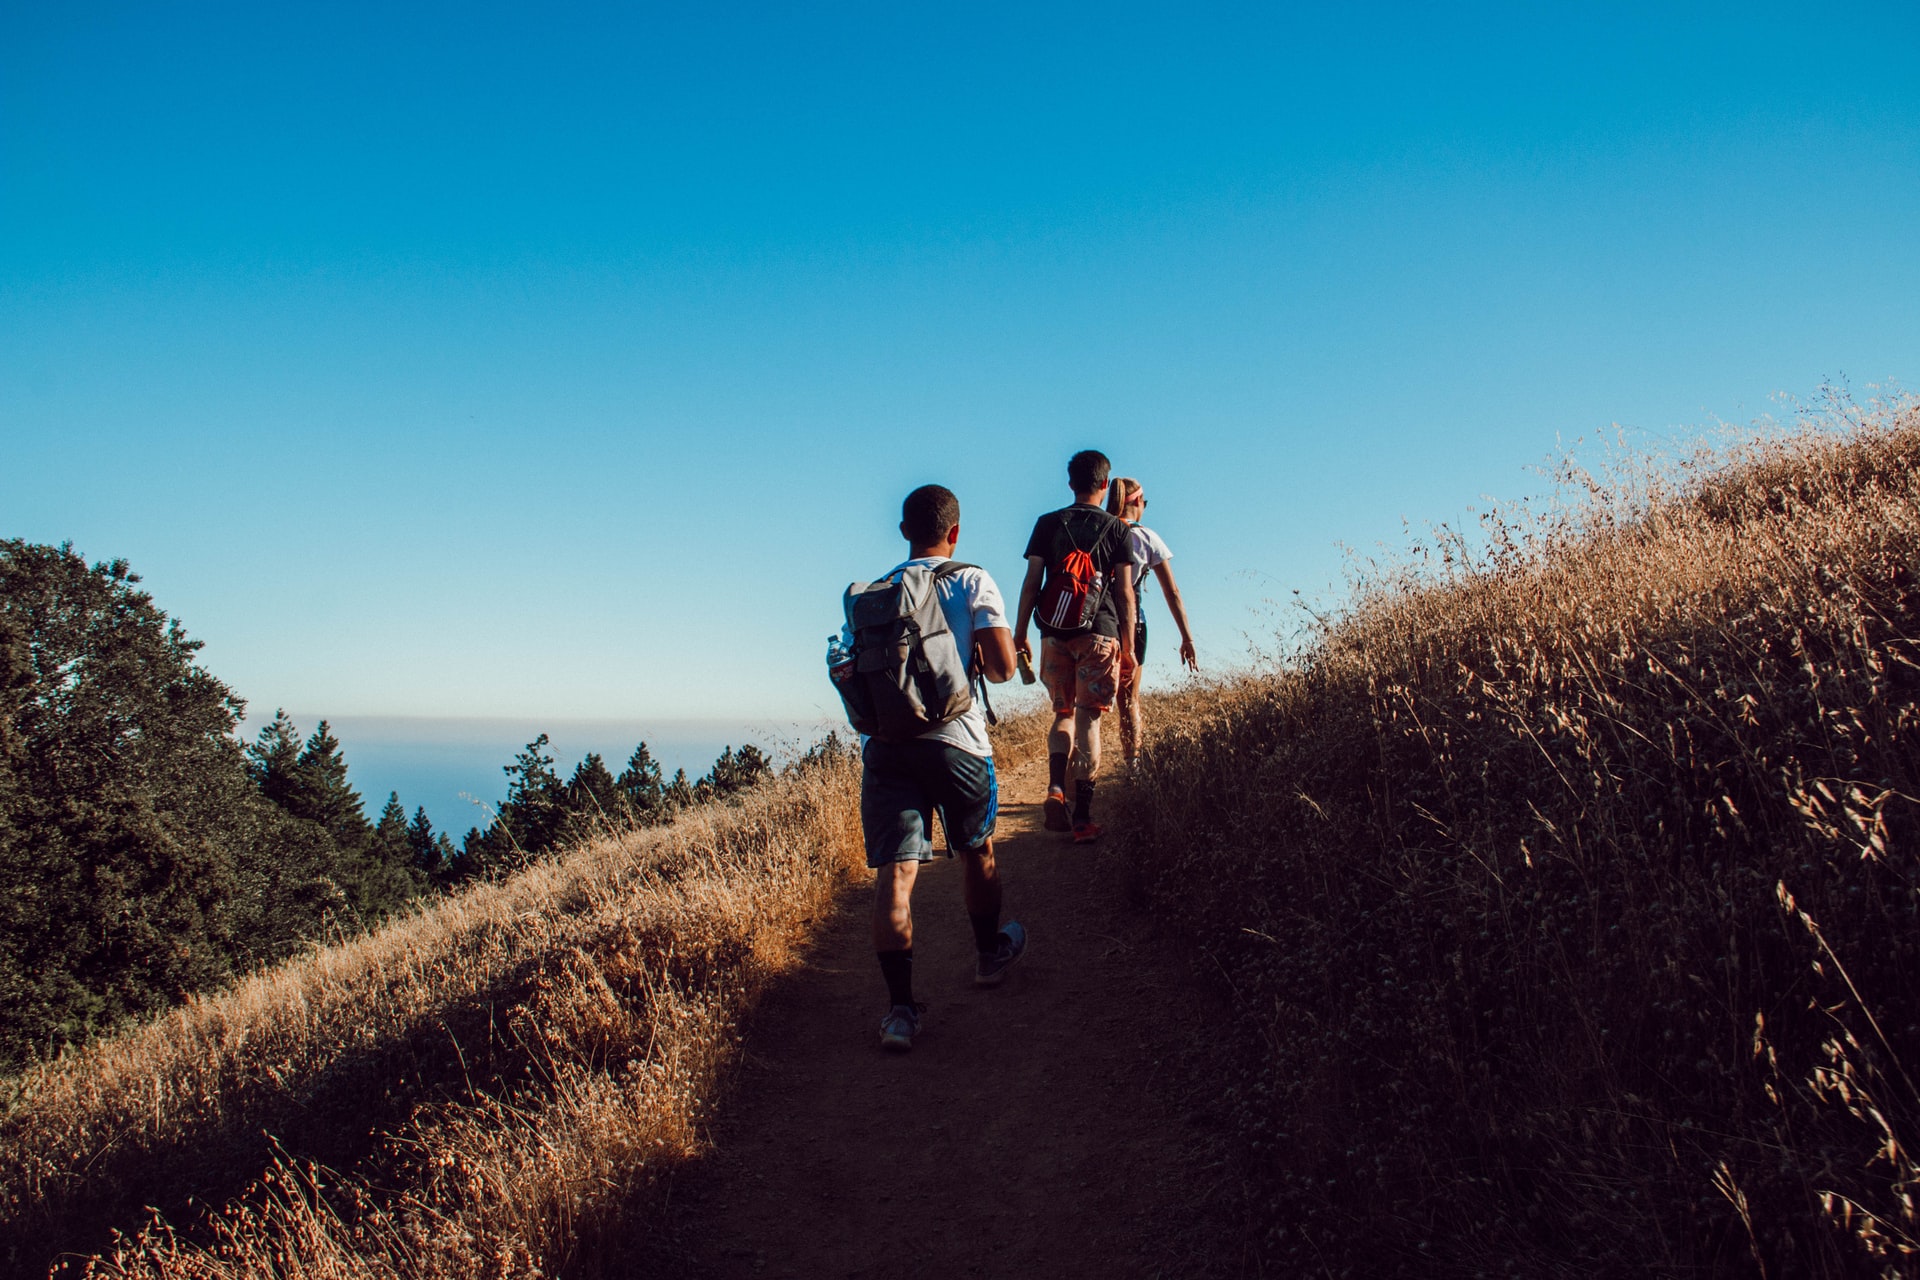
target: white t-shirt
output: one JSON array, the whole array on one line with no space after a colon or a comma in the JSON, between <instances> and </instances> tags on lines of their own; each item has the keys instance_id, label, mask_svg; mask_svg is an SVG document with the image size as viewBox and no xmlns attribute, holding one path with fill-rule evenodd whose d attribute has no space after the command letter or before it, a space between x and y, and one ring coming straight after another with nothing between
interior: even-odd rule
<instances>
[{"instance_id":1,"label":"white t-shirt","mask_svg":"<svg viewBox=\"0 0 1920 1280\"><path fill-rule=\"evenodd\" d=\"M978 567L965 568L936 581L936 592L960 653L970 662L976 630L1010 628L1001 593L990 575ZM982 701L977 694L971 706L962 715L919 736L942 741L978 757L991 758L992 753ZM889 571L883 578L893 578L912 564L935 568L949 558L936 556L911 559ZM843 625L842 640L851 647L854 638L850 629Z\"/></svg>"},{"instance_id":2,"label":"white t-shirt","mask_svg":"<svg viewBox=\"0 0 1920 1280\"><path fill-rule=\"evenodd\" d=\"M1136 601L1142 599L1153 568L1172 559L1172 551L1158 534L1141 524L1133 524L1129 530L1129 548L1135 568L1134 572ZM1136 603L1136 617L1140 616Z\"/></svg>"}]
</instances>

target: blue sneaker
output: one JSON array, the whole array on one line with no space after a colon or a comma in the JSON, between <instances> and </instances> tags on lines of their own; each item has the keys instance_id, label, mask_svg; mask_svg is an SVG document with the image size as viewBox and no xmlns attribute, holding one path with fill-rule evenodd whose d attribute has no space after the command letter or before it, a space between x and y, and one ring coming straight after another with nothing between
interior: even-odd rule
<instances>
[{"instance_id":1,"label":"blue sneaker","mask_svg":"<svg viewBox=\"0 0 1920 1280\"><path fill-rule=\"evenodd\" d=\"M904 1052L911 1049L913 1039L921 1027L923 1006L916 1004L894 1004L882 1022L880 1042L883 1048L897 1052Z\"/></svg>"},{"instance_id":2,"label":"blue sneaker","mask_svg":"<svg viewBox=\"0 0 1920 1280\"><path fill-rule=\"evenodd\" d=\"M978 953L975 983L982 987L999 985L1009 968L1023 956L1027 945L1026 930L1016 921L1008 921L1000 930L997 948L991 952Z\"/></svg>"}]
</instances>

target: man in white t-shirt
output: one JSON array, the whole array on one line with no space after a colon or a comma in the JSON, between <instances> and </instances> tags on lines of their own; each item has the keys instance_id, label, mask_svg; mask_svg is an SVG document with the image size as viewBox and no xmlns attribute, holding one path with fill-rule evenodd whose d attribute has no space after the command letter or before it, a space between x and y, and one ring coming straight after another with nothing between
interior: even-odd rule
<instances>
[{"instance_id":1,"label":"man in white t-shirt","mask_svg":"<svg viewBox=\"0 0 1920 1280\"><path fill-rule=\"evenodd\" d=\"M900 1052L910 1048L925 1007L913 1000L911 895L920 864L932 859L932 814L939 810L949 854L958 853L964 865L964 897L978 952L975 979L979 986L997 985L1025 949L1027 935L1017 921L1001 922L1002 897L991 840L997 816L997 782L981 699L960 716L904 743L873 737L863 742L862 823L868 863L877 872L872 932L890 1003L881 1031L881 1045ZM982 569L968 566L938 579L935 590L960 654L969 656L970 669L991 682L1004 683L1015 672L1015 655L1002 597L992 578ZM889 572L889 579L914 563L933 567L951 558L960 533L958 498L942 486L927 484L904 500L901 527L912 557Z\"/></svg>"}]
</instances>

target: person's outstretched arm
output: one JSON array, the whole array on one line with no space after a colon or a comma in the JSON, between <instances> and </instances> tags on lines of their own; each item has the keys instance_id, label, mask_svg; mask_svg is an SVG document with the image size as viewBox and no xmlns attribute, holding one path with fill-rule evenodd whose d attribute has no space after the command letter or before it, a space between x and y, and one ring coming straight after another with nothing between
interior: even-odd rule
<instances>
[{"instance_id":1,"label":"person's outstretched arm","mask_svg":"<svg viewBox=\"0 0 1920 1280\"><path fill-rule=\"evenodd\" d=\"M1028 640L1028 629L1042 582L1044 571L1044 560L1038 556L1028 556L1028 568L1021 588L1012 644L1017 652L1026 653L1030 656L1032 652Z\"/></svg>"},{"instance_id":2,"label":"person's outstretched arm","mask_svg":"<svg viewBox=\"0 0 1920 1280\"><path fill-rule=\"evenodd\" d=\"M1182 662L1191 669L1197 669L1197 656L1182 598L1169 563L1164 560L1155 566L1154 571L1161 584L1170 611L1181 636L1180 655Z\"/></svg>"}]
</instances>

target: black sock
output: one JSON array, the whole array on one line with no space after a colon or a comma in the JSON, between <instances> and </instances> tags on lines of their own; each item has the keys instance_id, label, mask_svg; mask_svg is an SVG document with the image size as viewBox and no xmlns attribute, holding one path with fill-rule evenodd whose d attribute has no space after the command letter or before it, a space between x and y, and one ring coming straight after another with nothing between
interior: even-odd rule
<instances>
[{"instance_id":1,"label":"black sock","mask_svg":"<svg viewBox=\"0 0 1920 1280\"><path fill-rule=\"evenodd\" d=\"M912 948L878 952L878 959L889 993L891 1005L913 1005L912 986Z\"/></svg>"},{"instance_id":2,"label":"black sock","mask_svg":"<svg viewBox=\"0 0 1920 1280\"><path fill-rule=\"evenodd\" d=\"M1090 812L1095 783L1090 779L1078 779L1076 783L1076 791L1073 812L1073 821L1078 822L1090 821Z\"/></svg>"},{"instance_id":3,"label":"black sock","mask_svg":"<svg viewBox=\"0 0 1920 1280\"><path fill-rule=\"evenodd\" d=\"M1064 789L1067 774L1069 757L1068 753L1051 753L1048 758L1049 772L1049 788L1058 787Z\"/></svg>"},{"instance_id":4,"label":"black sock","mask_svg":"<svg viewBox=\"0 0 1920 1280\"><path fill-rule=\"evenodd\" d=\"M997 911L990 914L969 915L976 942L977 950L982 953L989 953L998 949L1000 934L1000 917Z\"/></svg>"}]
</instances>

